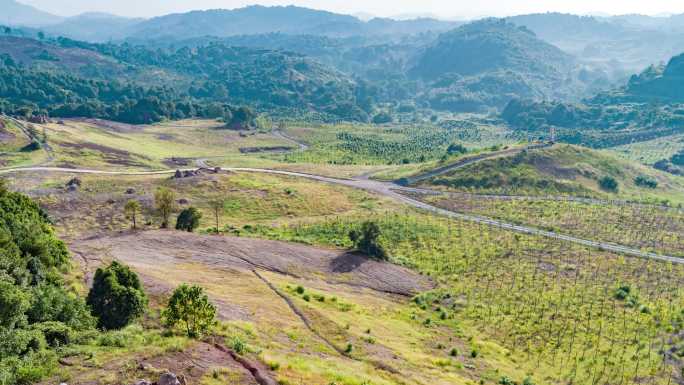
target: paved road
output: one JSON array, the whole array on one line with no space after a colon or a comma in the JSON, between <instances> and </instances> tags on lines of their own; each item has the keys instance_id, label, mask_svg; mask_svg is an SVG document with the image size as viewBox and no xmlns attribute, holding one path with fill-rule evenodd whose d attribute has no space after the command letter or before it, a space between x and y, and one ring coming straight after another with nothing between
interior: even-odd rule
<instances>
[{"instance_id":1,"label":"paved road","mask_svg":"<svg viewBox=\"0 0 684 385\"><path fill-rule=\"evenodd\" d=\"M636 257L680 264L684 264L684 259L647 252L621 245L594 241L543 230L529 226L517 225L485 217L458 213L439 208L412 198L400 192L414 192L394 183L360 179L342 179L303 173L278 170L253 168L223 168L223 170L237 172L249 172L264 173L305 178L327 183L361 189L379 194L397 200L413 207L427 211L441 216L488 225L521 233L543 236ZM116 175L156 175L173 174L177 170L165 170L144 172L106 171L83 169L75 169L48 167L27 167L1 170L0 175L23 172L51 172L85 174Z\"/></svg>"}]
</instances>

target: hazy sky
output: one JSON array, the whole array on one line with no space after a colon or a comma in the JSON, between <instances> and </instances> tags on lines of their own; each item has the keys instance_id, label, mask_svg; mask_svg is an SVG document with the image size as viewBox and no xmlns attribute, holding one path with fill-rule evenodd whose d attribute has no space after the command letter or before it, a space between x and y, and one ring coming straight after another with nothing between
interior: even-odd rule
<instances>
[{"instance_id":1,"label":"hazy sky","mask_svg":"<svg viewBox=\"0 0 684 385\"><path fill-rule=\"evenodd\" d=\"M368 13L380 16L393 16L407 14L430 14L445 18L468 18L484 16L501 16L537 12L555 11L579 14L616 14L637 13L654 15L668 13L684 13L684 1L680 0L504 0L478 0L474 1L456 0L289 0L285 1L275 0L241 0L18 0L22 2L59 15L68 16L89 11L107 12L121 15L147 17L176 12L182 12L195 9L225 8L230 9L252 4L273 5L287 5L291 4L343 13Z\"/></svg>"}]
</instances>

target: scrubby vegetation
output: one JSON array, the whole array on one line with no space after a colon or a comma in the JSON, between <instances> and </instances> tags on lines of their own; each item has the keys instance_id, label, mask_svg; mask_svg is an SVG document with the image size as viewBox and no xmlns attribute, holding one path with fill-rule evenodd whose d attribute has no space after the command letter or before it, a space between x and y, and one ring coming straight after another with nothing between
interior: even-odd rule
<instances>
[{"instance_id":1,"label":"scrubby vegetation","mask_svg":"<svg viewBox=\"0 0 684 385\"><path fill-rule=\"evenodd\" d=\"M619 196L631 200L659 202L672 200L673 205L679 203L678 197L684 187L678 180L633 162L625 161L606 153L569 145L557 145L550 148L523 151L515 155L486 160L430 179L420 184L464 192L489 193L512 195L572 196L614 198Z\"/></svg>"},{"instance_id":2,"label":"scrubby vegetation","mask_svg":"<svg viewBox=\"0 0 684 385\"><path fill-rule=\"evenodd\" d=\"M61 273L69 268L69 258L65 245L55 236L47 215L30 199L20 194L7 191L4 181L0 180L0 332L3 341L0 348L0 384L33 383L52 372L57 358L52 348L68 344L75 333L90 329L94 326L94 321L83 300L65 288Z\"/></svg>"},{"instance_id":3,"label":"scrubby vegetation","mask_svg":"<svg viewBox=\"0 0 684 385\"><path fill-rule=\"evenodd\" d=\"M457 336L461 330L474 328L482 339L490 338L505 346L508 357L519 357L536 377L541 374L551 382L573 381L583 383L597 377L603 382L614 383L623 379L644 378L663 385L680 370L665 351L680 343L678 333L682 326L679 304L681 299L677 286L684 273L679 265L627 258L554 240L512 233L481 225L409 214L391 213L370 218L337 218L313 224L274 228L260 227L252 229L254 235L319 244L350 245L345 235L364 221L371 220L377 223L392 261L413 267L437 279L441 284L439 289L415 297L415 322L427 327L452 326ZM474 346L471 351L471 358L480 360L481 350ZM616 291L629 286L627 296L615 295Z\"/></svg>"},{"instance_id":4,"label":"scrubby vegetation","mask_svg":"<svg viewBox=\"0 0 684 385\"><path fill-rule=\"evenodd\" d=\"M215 323L216 310L215 306L211 304L207 296L202 288L196 285L190 286L184 284L176 288L169 300L167 308L163 311L164 325L171 328L178 326L190 337L198 338L207 333Z\"/></svg>"}]
</instances>

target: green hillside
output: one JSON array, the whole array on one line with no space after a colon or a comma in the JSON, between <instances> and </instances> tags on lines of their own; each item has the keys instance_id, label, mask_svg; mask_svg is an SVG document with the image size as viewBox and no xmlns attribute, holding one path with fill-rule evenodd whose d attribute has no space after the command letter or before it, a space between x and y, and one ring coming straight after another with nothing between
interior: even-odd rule
<instances>
[{"instance_id":1,"label":"green hillside","mask_svg":"<svg viewBox=\"0 0 684 385\"><path fill-rule=\"evenodd\" d=\"M674 202L681 202L684 191L684 180L630 161L623 160L608 153L571 145L557 145L552 148L526 151L516 155L487 160L462 168L445 175L435 177L422 184L458 191L519 195L563 195L642 200L670 200ZM646 181L654 181L657 186L649 186ZM612 186L611 180L617 184Z\"/></svg>"},{"instance_id":2,"label":"green hillside","mask_svg":"<svg viewBox=\"0 0 684 385\"><path fill-rule=\"evenodd\" d=\"M429 83L425 95L433 108L457 111L477 111L489 107L503 108L512 98L519 97L538 99L554 98L575 99L587 93L588 86L575 75L575 59L556 47L537 38L534 33L523 27L518 27L503 20L489 19L465 25L442 35L419 55L409 75Z\"/></svg>"},{"instance_id":3,"label":"green hillside","mask_svg":"<svg viewBox=\"0 0 684 385\"><path fill-rule=\"evenodd\" d=\"M134 123L146 123L166 118L182 118L196 116L220 117L222 113L205 114L200 111L213 104L223 111L225 104L247 104L260 109L320 113L327 119L368 120L367 112L360 108L357 99L365 101L363 93L358 93L355 81L346 75L301 55L281 51L233 47L217 43L191 49L187 48L159 50L139 46L111 44L96 45L63 38L40 41L33 39L8 36L0 38L0 104L4 104L3 111L15 113L22 107L48 112L53 116L81 116L114 119ZM126 116L125 110L140 99L157 98L148 102L149 115ZM370 106L367 101L363 108L370 111Z\"/></svg>"}]
</instances>

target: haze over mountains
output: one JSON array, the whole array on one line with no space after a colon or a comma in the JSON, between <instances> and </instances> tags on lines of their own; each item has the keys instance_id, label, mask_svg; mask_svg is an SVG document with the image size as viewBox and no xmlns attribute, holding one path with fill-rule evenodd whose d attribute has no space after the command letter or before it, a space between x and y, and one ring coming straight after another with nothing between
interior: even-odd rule
<instances>
[{"instance_id":1,"label":"haze over mountains","mask_svg":"<svg viewBox=\"0 0 684 385\"><path fill-rule=\"evenodd\" d=\"M684 51L684 26L677 22L684 16L656 17L633 15L606 17L587 17L555 13L523 15L501 19L483 19L466 23L429 18L403 19L372 18L365 21L358 17L292 6L252 6L231 10L220 9L165 15L148 19L132 19L94 12L64 19L10 0L0 0L6 10L4 35L0 33L0 53L7 78L0 86L9 112L26 105L39 112L111 117L130 116L120 112L134 110L142 98L158 98L139 107L153 105L154 114L142 119L149 122L162 117L222 111L209 105L244 104L274 114L314 114L317 118L383 122L394 117L416 121L429 119L437 113L476 113L497 114L505 110L510 124L535 131L559 122L573 130L564 138L578 138L575 131L584 123L601 130L616 125L635 108L624 104L653 102L669 104L681 103L679 57L663 65ZM60 98L25 91L37 81L47 89L80 89L82 82L101 81L88 92L72 93ZM678 121L667 108L657 110L658 119L635 121L670 132ZM557 104L576 114L554 116ZM118 91L105 97L100 93L110 86ZM114 84L125 83L137 91L120 88ZM617 110L625 112L607 116L603 112ZM114 96L123 95L133 100L121 101ZM630 134L608 142L628 140Z\"/></svg>"}]
</instances>

